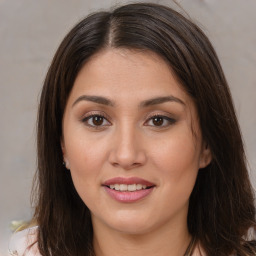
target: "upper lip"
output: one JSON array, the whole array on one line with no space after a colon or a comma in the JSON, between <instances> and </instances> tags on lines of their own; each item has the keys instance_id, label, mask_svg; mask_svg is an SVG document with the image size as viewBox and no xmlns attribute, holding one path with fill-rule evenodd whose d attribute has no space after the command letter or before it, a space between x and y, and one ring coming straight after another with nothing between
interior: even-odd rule
<instances>
[{"instance_id":1,"label":"upper lip","mask_svg":"<svg viewBox=\"0 0 256 256\"><path fill-rule=\"evenodd\" d=\"M110 179L109 179L105 181L102 185L104 186L108 186L116 184L128 184L126 185L139 184L146 185L147 187L152 186L156 186L153 183L141 178L137 177L115 177Z\"/></svg>"}]
</instances>

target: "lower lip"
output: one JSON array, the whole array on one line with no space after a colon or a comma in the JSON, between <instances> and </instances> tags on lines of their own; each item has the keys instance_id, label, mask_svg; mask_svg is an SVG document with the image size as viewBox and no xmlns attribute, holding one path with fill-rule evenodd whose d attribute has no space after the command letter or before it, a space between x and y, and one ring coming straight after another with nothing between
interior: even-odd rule
<instances>
[{"instance_id":1,"label":"lower lip","mask_svg":"<svg viewBox=\"0 0 256 256\"><path fill-rule=\"evenodd\" d=\"M139 190L131 192L128 191L124 192L119 191L112 189L111 189L108 187L104 187L107 193L114 199L120 202L129 203L138 201L146 197L152 192L154 187L152 187L148 189Z\"/></svg>"}]
</instances>

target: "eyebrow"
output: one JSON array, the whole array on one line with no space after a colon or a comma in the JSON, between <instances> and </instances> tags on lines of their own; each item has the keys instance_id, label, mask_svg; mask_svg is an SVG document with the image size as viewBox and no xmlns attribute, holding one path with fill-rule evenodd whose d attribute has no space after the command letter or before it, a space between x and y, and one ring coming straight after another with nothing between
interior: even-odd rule
<instances>
[{"instance_id":1,"label":"eyebrow","mask_svg":"<svg viewBox=\"0 0 256 256\"><path fill-rule=\"evenodd\" d=\"M140 103L140 107L146 107L154 105L161 104L167 102L174 102L179 103L185 106L185 103L180 99L174 96L170 95L171 96L166 96L153 98L148 100L146 100Z\"/></svg>"},{"instance_id":2,"label":"eyebrow","mask_svg":"<svg viewBox=\"0 0 256 256\"><path fill-rule=\"evenodd\" d=\"M170 95L171 96L165 96L152 98L141 102L139 105L140 108L156 105L168 102L174 102L179 103L183 105L185 105L185 103L180 99L174 96ZM82 101L88 101L104 105L109 106L115 106L115 103L113 102L109 99L105 97L99 96L82 95L77 99L75 101L72 105L72 107L78 103Z\"/></svg>"},{"instance_id":3,"label":"eyebrow","mask_svg":"<svg viewBox=\"0 0 256 256\"><path fill-rule=\"evenodd\" d=\"M72 105L72 107L78 103L78 102L83 101L88 101L104 105L110 106L114 106L114 103L110 100L104 97L100 96L95 96L83 95L81 96L77 99L76 100Z\"/></svg>"}]
</instances>

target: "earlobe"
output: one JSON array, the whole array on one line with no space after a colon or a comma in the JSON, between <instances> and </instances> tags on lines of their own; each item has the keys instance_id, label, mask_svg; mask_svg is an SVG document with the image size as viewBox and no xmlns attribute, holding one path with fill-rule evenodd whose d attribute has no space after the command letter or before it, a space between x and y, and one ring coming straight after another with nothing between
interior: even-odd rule
<instances>
[{"instance_id":1,"label":"earlobe","mask_svg":"<svg viewBox=\"0 0 256 256\"><path fill-rule=\"evenodd\" d=\"M68 160L64 157L63 161L66 168L66 169L70 170L70 165Z\"/></svg>"},{"instance_id":2,"label":"earlobe","mask_svg":"<svg viewBox=\"0 0 256 256\"><path fill-rule=\"evenodd\" d=\"M201 169L204 168L209 165L212 160L212 154L210 148L207 144L205 144L202 151L200 158L199 168Z\"/></svg>"},{"instance_id":3,"label":"earlobe","mask_svg":"<svg viewBox=\"0 0 256 256\"><path fill-rule=\"evenodd\" d=\"M61 146L63 157L63 164L65 165L66 169L68 169L69 171L70 167L69 161L66 155L66 152L64 142L62 138L61 141Z\"/></svg>"}]
</instances>

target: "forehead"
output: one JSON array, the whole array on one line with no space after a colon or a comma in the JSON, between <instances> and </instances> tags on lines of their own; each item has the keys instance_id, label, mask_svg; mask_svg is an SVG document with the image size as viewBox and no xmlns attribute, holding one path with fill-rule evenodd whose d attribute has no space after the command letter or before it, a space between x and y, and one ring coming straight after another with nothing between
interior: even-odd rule
<instances>
[{"instance_id":1,"label":"forehead","mask_svg":"<svg viewBox=\"0 0 256 256\"><path fill-rule=\"evenodd\" d=\"M108 97L121 99L124 98L130 98L139 100L143 100L157 96L172 95L181 97L184 101L191 100L181 85L178 81L169 65L159 56L149 51L143 51L123 49L107 49L96 54L83 66L77 76L70 96L72 97L83 93L90 94L100 94Z\"/></svg>"}]
</instances>

